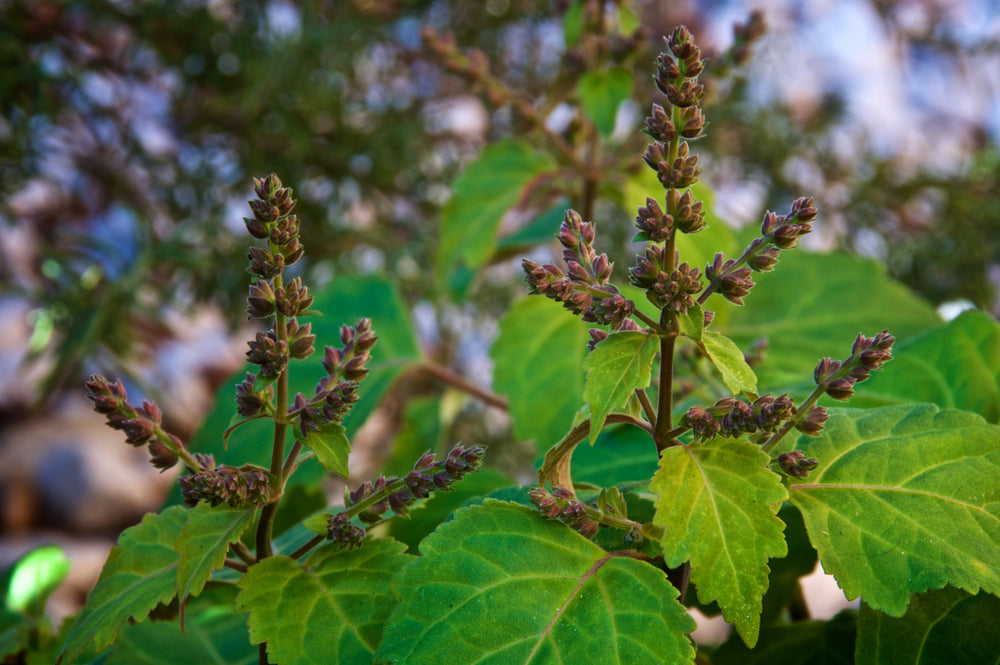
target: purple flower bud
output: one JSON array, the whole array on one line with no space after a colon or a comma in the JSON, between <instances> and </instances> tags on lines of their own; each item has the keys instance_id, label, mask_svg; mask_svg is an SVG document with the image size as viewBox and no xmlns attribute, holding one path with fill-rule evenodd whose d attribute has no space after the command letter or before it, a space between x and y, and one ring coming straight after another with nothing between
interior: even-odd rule
<instances>
[{"instance_id":1,"label":"purple flower bud","mask_svg":"<svg viewBox=\"0 0 1000 665\"><path fill-rule=\"evenodd\" d=\"M828 357L822 359L817 365L814 371L814 379L817 385L822 384L839 371L841 364L839 361L835 361Z\"/></svg>"},{"instance_id":2,"label":"purple flower bud","mask_svg":"<svg viewBox=\"0 0 1000 665\"><path fill-rule=\"evenodd\" d=\"M826 387L826 393L831 397L838 400L848 400L854 393L853 387L856 380L853 377L848 376L832 380Z\"/></svg>"},{"instance_id":3,"label":"purple flower bud","mask_svg":"<svg viewBox=\"0 0 1000 665\"><path fill-rule=\"evenodd\" d=\"M829 417L826 407L812 407L805 418L796 425L796 429L810 436L816 436L821 432L825 423Z\"/></svg>"}]
</instances>

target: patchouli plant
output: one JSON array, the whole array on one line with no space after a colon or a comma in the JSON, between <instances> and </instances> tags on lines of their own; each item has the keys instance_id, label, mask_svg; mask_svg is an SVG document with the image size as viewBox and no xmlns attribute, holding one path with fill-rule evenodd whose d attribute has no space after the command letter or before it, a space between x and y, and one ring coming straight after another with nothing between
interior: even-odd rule
<instances>
[{"instance_id":1,"label":"patchouli plant","mask_svg":"<svg viewBox=\"0 0 1000 665\"><path fill-rule=\"evenodd\" d=\"M406 365L426 369L410 336L377 345L374 330L399 319L394 292L382 283L337 283L325 310L350 299L374 313L340 329L339 343L324 347L313 390L293 390L288 379L314 351L314 329L301 321L318 302L301 280L284 274L303 254L291 191L271 175L256 182L247 229L260 242L250 250L249 315L270 325L249 343L251 369L236 389L237 413L220 439L265 445L267 459L230 464L190 449L164 429L154 403L130 404L122 384L95 375L86 385L96 409L135 446L146 446L158 468L181 463L180 502L124 531L84 609L66 635L59 662L365 663L450 665L807 662L907 663L996 662L1000 587L1000 334L994 321L973 313L944 326L882 275L848 258L792 251L818 220L812 198L795 199L784 214L768 212L741 253L718 241L692 143L705 133L701 52L685 27L668 36L654 79L665 100L653 105L644 130L653 139L643 157L663 191L650 192L635 218L638 254L625 272L599 251L596 224L567 209L557 235L562 263L522 262L531 297L519 300L503 318L495 345L492 405L510 409L515 433L528 432L543 451L536 486L466 489L485 454L482 447L457 445L441 456L418 454L405 472L356 483L337 508L304 509L298 480L321 469L347 478L351 408L362 409L366 390L380 395ZM827 622L810 620L798 582L818 561L862 607ZM689 606L725 617L735 634L719 648L697 646ZM459 254L478 268L485 264L492 246L461 247L452 226L437 269ZM814 354L815 347L858 321L872 328L852 331L837 347ZM530 149L509 143L489 158L525 161ZM505 173L497 187L529 187L525 179ZM424 531L399 529L397 516L425 522ZM898 345L880 315L911 337ZM481 396L460 379L436 369L437 376ZM878 371L895 355L899 379ZM454 488L459 501L433 505ZM611 132L590 131L591 146ZM831 406L855 396L854 409ZM552 162L531 158L540 173Z\"/></svg>"}]
</instances>

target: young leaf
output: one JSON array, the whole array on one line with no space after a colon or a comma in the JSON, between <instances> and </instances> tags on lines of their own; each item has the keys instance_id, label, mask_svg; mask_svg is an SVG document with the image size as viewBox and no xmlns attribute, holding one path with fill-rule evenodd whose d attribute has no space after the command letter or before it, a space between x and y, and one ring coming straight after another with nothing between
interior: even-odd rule
<instances>
[{"instance_id":1,"label":"young leaf","mask_svg":"<svg viewBox=\"0 0 1000 665\"><path fill-rule=\"evenodd\" d=\"M578 84L578 91L584 110L604 137L610 136L614 130L617 111L622 102L631 96L633 81L632 74L625 67L612 67L605 69L592 69L582 75Z\"/></svg>"},{"instance_id":2,"label":"young leaf","mask_svg":"<svg viewBox=\"0 0 1000 665\"><path fill-rule=\"evenodd\" d=\"M525 187L532 179L556 167L550 156L534 150L524 143L508 139L488 146L454 183L452 196L442 210L436 267L438 284L443 286L458 266L463 265L469 269L478 270L494 251L497 233L503 216L518 203Z\"/></svg>"},{"instance_id":3,"label":"young leaf","mask_svg":"<svg viewBox=\"0 0 1000 665\"><path fill-rule=\"evenodd\" d=\"M590 407L591 414L590 443L593 444L603 427L607 415L613 410L624 406L636 388L646 388L650 383L652 360L658 348L658 340L656 336L634 331L614 332L599 343L582 363L587 375L583 398Z\"/></svg>"},{"instance_id":4,"label":"young leaf","mask_svg":"<svg viewBox=\"0 0 1000 665\"><path fill-rule=\"evenodd\" d=\"M1000 662L1000 597L980 592L974 596L957 589L946 587L914 596L904 615L899 618L893 618L862 603L858 624L856 665L951 665L957 663L980 664Z\"/></svg>"},{"instance_id":5,"label":"young leaf","mask_svg":"<svg viewBox=\"0 0 1000 665\"><path fill-rule=\"evenodd\" d=\"M350 450L350 442L342 425L335 422L330 422L323 425L318 429L310 431L303 441L304 445L313 451L319 461L326 470L337 474L346 479L349 475L348 464L348 457Z\"/></svg>"},{"instance_id":6,"label":"young leaf","mask_svg":"<svg viewBox=\"0 0 1000 665\"><path fill-rule=\"evenodd\" d=\"M910 405L866 410L833 410L820 437L802 437L792 445L820 462L809 478L790 481L789 495L804 517L810 539L817 550L825 570L833 574L850 600L860 595L870 605L896 617L904 613L911 594L950 585L975 593L981 589L1000 594L1000 441L1000 427L989 424L979 416L965 412L939 409L932 405Z\"/></svg>"},{"instance_id":7,"label":"young leaf","mask_svg":"<svg viewBox=\"0 0 1000 665\"><path fill-rule=\"evenodd\" d=\"M215 506L202 502L193 508L180 532L175 547L180 554L177 573L177 595L183 604L189 596L198 596L214 570L221 569L230 544L238 541L255 515L257 507L235 508L225 505Z\"/></svg>"},{"instance_id":8,"label":"young leaf","mask_svg":"<svg viewBox=\"0 0 1000 665\"><path fill-rule=\"evenodd\" d=\"M732 623L749 647L757 642L762 604L761 599L768 586L768 557L784 557L788 551L782 532L784 525L776 514L787 494L777 474L768 469L769 455L745 441L718 438L705 443L670 447L663 451L659 468L650 485L650 491L658 495L654 523L665 530L662 545L667 566L675 567L691 559L691 579L697 586L699 602L717 601L726 619Z\"/></svg>"},{"instance_id":9,"label":"young leaf","mask_svg":"<svg viewBox=\"0 0 1000 665\"><path fill-rule=\"evenodd\" d=\"M422 556L401 572L394 586L401 601L389 619L375 662L401 665L490 663L546 665L560 663L626 664L655 662L690 663L695 656L687 635L695 626L676 599L678 594L658 568L616 553L608 553L562 524L546 520L527 507L488 499L482 505L457 510L454 520L445 524L420 544Z\"/></svg>"},{"instance_id":10,"label":"young leaf","mask_svg":"<svg viewBox=\"0 0 1000 665\"><path fill-rule=\"evenodd\" d=\"M757 378L753 370L747 363L741 350L732 340L716 331L703 331L699 346L720 373L728 389L735 395L742 393L750 395L756 395L757 387Z\"/></svg>"},{"instance_id":11,"label":"young leaf","mask_svg":"<svg viewBox=\"0 0 1000 665\"><path fill-rule=\"evenodd\" d=\"M123 624L130 618L140 623L156 605L170 601L175 595L179 555L173 546L189 513L185 507L174 506L160 513L146 515L139 525L126 529L119 538L119 543L111 551L95 587L88 597L85 607L73 625L59 658L60 663L71 663L92 641L98 651L112 643L121 630Z\"/></svg>"},{"instance_id":12,"label":"young leaf","mask_svg":"<svg viewBox=\"0 0 1000 665\"><path fill-rule=\"evenodd\" d=\"M530 297L516 302L499 323L500 333L489 354L495 363L494 386L496 391L507 396L515 435L522 440L533 440L539 449L545 449L561 440L570 427L579 408L584 381L581 365L587 352L588 326L556 303L546 298Z\"/></svg>"},{"instance_id":13,"label":"young leaf","mask_svg":"<svg viewBox=\"0 0 1000 665\"><path fill-rule=\"evenodd\" d=\"M890 371L874 373L870 380L858 385L856 397L852 399L851 406L856 408L904 403L929 402L944 408L956 408L978 413L994 424L1000 422L1000 324L988 315L978 311L967 311L947 324L895 345Z\"/></svg>"},{"instance_id":14,"label":"young leaf","mask_svg":"<svg viewBox=\"0 0 1000 665\"><path fill-rule=\"evenodd\" d=\"M406 546L390 539L367 539L356 549L342 550L333 545L320 548L302 564L286 556L273 556L251 566L238 585L241 590L236 602L238 611L249 611L250 641L255 644L267 641L268 654L272 662L310 664L371 662L372 656L382 636L383 626L395 602L390 590L391 579L412 557L403 553Z\"/></svg>"}]
</instances>

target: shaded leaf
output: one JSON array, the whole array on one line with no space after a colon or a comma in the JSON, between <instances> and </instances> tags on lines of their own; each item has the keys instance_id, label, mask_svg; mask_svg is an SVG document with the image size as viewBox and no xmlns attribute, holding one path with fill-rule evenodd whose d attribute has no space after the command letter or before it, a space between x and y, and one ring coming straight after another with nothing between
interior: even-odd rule
<instances>
[{"instance_id":1,"label":"shaded leaf","mask_svg":"<svg viewBox=\"0 0 1000 665\"><path fill-rule=\"evenodd\" d=\"M885 371L873 374L870 380L859 385L850 405L855 408L919 402L933 403L943 408L956 408L978 413L994 424L1000 421L1000 325L990 316L978 311L967 311L947 324L896 344L893 350L894 358Z\"/></svg>"},{"instance_id":2,"label":"shaded leaf","mask_svg":"<svg viewBox=\"0 0 1000 665\"><path fill-rule=\"evenodd\" d=\"M841 613L828 621L806 621L785 625L762 628L758 646L751 651L739 640L731 637L712 657L712 665L850 665L854 663L856 628L856 615L850 611Z\"/></svg>"},{"instance_id":3,"label":"shaded leaf","mask_svg":"<svg viewBox=\"0 0 1000 665\"><path fill-rule=\"evenodd\" d=\"M188 519L181 529L175 547L180 554L177 573L177 595L182 603L190 596L198 596L214 570L222 568L230 544L238 541L253 519L258 507L236 508L226 505L212 506L204 501L189 511Z\"/></svg>"},{"instance_id":4,"label":"shaded leaf","mask_svg":"<svg viewBox=\"0 0 1000 665\"><path fill-rule=\"evenodd\" d=\"M266 641L270 661L278 663L314 664L370 662L382 635L384 623L395 602L390 590L391 579L412 557L403 553L405 545L386 538L376 540L366 539L358 549L342 550L332 544L317 550L302 564L286 556L273 556L252 566L239 582L238 611L249 611L250 640L254 645Z\"/></svg>"},{"instance_id":5,"label":"shaded leaf","mask_svg":"<svg viewBox=\"0 0 1000 665\"><path fill-rule=\"evenodd\" d=\"M542 297L529 297L516 302L499 322L500 333L489 354L495 363L494 390L507 396L515 435L522 440L533 440L537 448L545 449L561 440L569 429L580 406L584 385L583 360L587 352L588 326L557 303Z\"/></svg>"},{"instance_id":6,"label":"shaded leaf","mask_svg":"<svg viewBox=\"0 0 1000 665\"><path fill-rule=\"evenodd\" d=\"M636 388L645 388L650 385L652 360L659 347L658 337L635 331L614 332L599 343L583 362L583 366L587 373L583 399L589 405L591 414L590 441L592 445L603 427L607 415L613 410L623 408Z\"/></svg>"},{"instance_id":7,"label":"shaded leaf","mask_svg":"<svg viewBox=\"0 0 1000 665\"><path fill-rule=\"evenodd\" d=\"M316 458L326 470L337 474L346 479L349 474L348 461L351 445L344 428L340 423L330 422L310 431L302 443L316 454Z\"/></svg>"},{"instance_id":8,"label":"shaded leaf","mask_svg":"<svg viewBox=\"0 0 1000 665\"><path fill-rule=\"evenodd\" d=\"M752 368L748 365L740 348L729 338L717 332L709 330L702 332L701 340L698 345L719 372L727 388L735 395L742 393L750 395L756 395L757 389L757 378Z\"/></svg>"},{"instance_id":9,"label":"shaded leaf","mask_svg":"<svg viewBox=\"0 0 1000 665\"><path fill-rule=\"evenodd\" d=\"M460 265L474 271L482 267L494 250L502 217L521 200L525 186L538 175L554 168L554 163L549 155L534 150L524 143L512 139L488 145L454 182L452 195L442 210L436 265L437 283L442 286L449 281L449 277Z\"/></svg>"},{"instance_id":10,"label":"shaded leaf","mask_svg":"<svg viewBox=\"0 0 1000 665\"><path fill-rule=\"evenodd\" d=\"M797 603L802 601L799 579L815 571L818 555L809 540L801 513L791 503L785 503L779 511L778 516L785 524L784 534L788 549L786 557L771 559L768 589L763 599L761 622L763 626L787 620L786 609L791 613Z\"/></svg>"},{"instance_id":11,"label":"shaded leaf","mask_svg":"<svg viewBox=\"0 0 1000 665\"><path fill-rule=\"evenodd\" d=\"M562 199L557 203L541 213L525 225L514 232L501 238L497 244L497 249L509 252L524 251L541 244L552 242L563 219L566 210L571 207L569 200Z\"/></svg>"},{"instance_id":12,"label":"shaded leaf","mask_svg":"<svg viewBox=\"0 0 1000 665\"><path fill-rule=\"evenodd\" d=\"M607 138L614 131L617 112L622 102L630 98L633 85L633 76L625 67L612 67L605 69L590 69L580 77L577 90L583 107L587 115L594 123L600 133Z\"/></svg>"},{"instance_id":13,"label":"shaded leaf","mask_svg":"<svg viewBox=\"0 0 1000 665\"><path fill-rule=\"evenodd\" d=\"M139 525L127 529L120 535L118 544L111 551L94 588L88 597L85 607L71 629L60 656L60 662L70 663L92 643L99 651L110 644L120 632L123 624L131 618L140 623L157 604L169 602L175 595L179 556L173 546L188 515L188 510L176 505L157 514L147 514Z\"/></svg>"},{"instance_id":14,"label":"shaded leaf","mask_svg":"<svg viewBox=\"0 0 1000 665\"><path fill-rule=\"evenodd\" d=\"M1000 429L972 413L948 410L943 411L932 405L913 405L864 410L833 410L821 437L802 437L792 445L820 462L809 478L790 482L789 497L802 513L810 536L826 571L834 575L850 600L860 595L869 605L895 616L903 615L911 593L952 585L973 593L981 589L1000 594L1000 441Z\"/></svg>"},{"instance_id":15,"label":"shaded leaf","mask_svg":"<svg viewBox=\"0 0 1000 665\"><path fill-rule=\"evenodd\" d=\"M657 455L655 445L650 434L629 424L607 428L602 432L593 446L578 447L573 454L572 476L575 482L589 483L599 487L604 487L632 482L648 481L657 469Z\"/></svg>"},{"instance_id":16,"label":"shaded leaf","mask_svg":"<svg viewBox=\"0 0 1000 665\"><path fill-rule=\"evenodd\" d=\"M566 9L563 20L563 29L564 43L567 48L571 48L576 45L582 35L583 29L584 8L582 0L573 0Z\"/></svg>"},{"instance_id":17,"label":"shaded leaf","mask_svg":"<svg viewBox=\"0 0 1000 665\"><path fill-rule=\"evenodd\" d=\"M856 665L997 665L1000 661L1000 597L984 593L973 595L950 587L915 595L902 618L894 618L862 604L858 625Z\"/></svg>"},{"instance_id":18,"label":"shaded leaf","mask_svg":"<svg viewBox=\"0 0 1000 665\"><path fill-rule=\"evenodd\" d=\"M544 519L530 508L488 499L480 506L464 508L420 544L422 556L401 572L394 585L400 600L389 621L375 661L379 663L453 665L580 663L626 664L654 662L687 663L695 656L687 635L695 626L676 600L677 593L661 571L641 561L605 551L562 524Z\"/></svg>"},{"instance_id":19,"label":"shaded leaf","mask_svg":"<svg viewBox=\"0 0 1000 665\"><path fill-rule=\"evenodd\" d=\"M659 468L650 484L650 491L658 495L654 523L665 530L662 544L667 565L674 568L691 559L691 581L697 585L699 601L704 604L717 600L726 619L735 625L744 641L751 647L757 642L762 605L761 599L768 586L768 557L784 557L788 551L782 532L784 525L776 514L787 494L777 474L767 469L771 457L746 441L717 438L702 444L680 445L663 450Z\"/></svg>"},{"instance_id":20,"label":"shaded leaf","mask_svg":"<svg viewBox=\"0 0 1000 665\"><path fill-rule=\"evenodd\" d=\"M888 277L883 266L875 261L841 253L818 254L796 249L782 252L780 264L771 273L756 273L753 278L758 283L747 298L747 307L733 307L717 295L709 299L705 309L717 309L720 315L712 325L744 348L762 336L769 341L769 349L763 361L755 367L760 384L770 389L793 385L810 379L817 363L822 357L845 358L850 354L851 344L860 331L870 335L887 328L900 340L940 324L940 319L932 307L902 285Z\"/></svg>"}]
</instances>

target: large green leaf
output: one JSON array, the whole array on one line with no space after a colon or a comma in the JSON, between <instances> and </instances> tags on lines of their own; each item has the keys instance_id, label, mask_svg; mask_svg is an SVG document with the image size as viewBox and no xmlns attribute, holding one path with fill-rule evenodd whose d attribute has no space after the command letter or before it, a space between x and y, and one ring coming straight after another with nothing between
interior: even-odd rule
<instances>
[{"instance_id":1,"label":"large green leaf","mask_svg":"<svg viewBox=\"0 0 1000 665\"><path fill-rule=\"evenodd\" d=\"M507 140L489 145L454 183L452 195L442 210L436 262L436 273L439 285L445 285L454 271L460 266L473 270L481 268L494 251L501 220L505 214L519 202L528 183L540 174L553 169L555 165L550 156L534 150L521 141Z\"/></svg>"},{"instance_id":2,"label":"large green leaf","mask_svg":"<svg viewBox=\"0 0 1000 665\"><path fill-rule=\"evenodd\" d=\"M545 450L561 440L569 430L580 407L584 384L583 360L587 352L588 326L557 303L542 297L529 297L516 302L500 321L500 333L491 350L491 356L495 364L494 387L496 391L507 396L515 435L521 440L533 440L537 448Z\"/></svg>"},{"instance_id":3,"label":"large green leaf","mask_svg":"<svg viewBox=\"0 0 1000 665\"><path fill-rule=\"evenodd\" d=\"M343 550L334 545L325 546L316 551L302 564L286 556L273 556L252 566L238 584L241 592L237 598L237 609L249 612L250 639L255 645L266 641L269 658L273 662L292 665L371 662L372 656L381 639L385 621L395 602L390 590L391 579L412 557L403 553L405 545L387 538L365 540L359 548Z\"/></svg>"},{"instance_id":4,"label":"large green leaf","mask_svg":"<svg viewBox=\"0 0 1000 665\"><path fill-rule=\"evenodd\" d=\"M850 665L854 663L856 627L856 618L853 612L843 612L828 621L804 621L791 624L768 627L761 630L760 641L756 648L750 650L738 639L730 638L712 657L712 665Z\"/></svg>"},{"instance_id":5,"label":"large green leaf","mask_svg":"<svg viewBox=\"0 0 1000 665\"><path fill-rule=\"evenodd\" d=\"M631 97L633 77L630 71L622 66L603 69L592 69L587 71L580 77L577 90L583 107L587 115L594 123L601 134L606 137L611 135L615 127L617 111L622 102Z\"/></svg>"},{"instance_id":6,"label":"large green leaf","mask_svg":"<svg viewBox=\"0 0 1000 665\"><path fill-rule=\"evenodd\" d=\"M656 336L634 331L614 332L599 343L582 363L587 375L583 397L584 401L589 405L591 414L590 441L592 445L601 431L608 414L624 406L636 389L643 389L650 385L652 360L659 347L659 340Z\"/></svg>"},{"instance_id":7,"label":"large green leaf","mask_svg":"<svg viewBox=\"0 0 1000 665\"><path fill-rule=\"evenodd\" d=\"M363 317L371 318L373 331L379 338L367 366L371 372L360 386L359 399L343 422L348 438L364 423L396 378L421 357L407 309L395 287L380 277L368 276L335 279L328 287L317 293L312 307L323 315L305 319L311 321L318 355L326 345L339 346L339 330L342 324L352 325ZM217 391L215 406L193 438L190 448L197 452L212 453L218 461L239 466L248 463L269 467L274 425L267 419L255 420L234 430L226 450L222 438L235 410L235 387L253 367L248 365L235 374ZM293 361L290 365L290 394L301 392L308 396L313 395L316 384L325 375L318 356L314 355L304 362ZM326 473L319 461L309 460L300 467L293 478L295 483L310 483L316 481ZM175 503L181 499L176 488L170 498ZM293 434L289 431L289 443Z\"/></svg>"},{"instance_id":8,"label":"large green leaf","mask_svg":"<svg viewBox=\"0 0 1000 665\"><path fill-rule=\"evenodd\" d=\"M106 665L176 665L180 663L222 665L255 665L258 661L259 649L251 644L248 637L246 615L237 613L234 607L236 588L221 586L206 592L187 605L183 630L178 621L151 621L125 627L116 642Z\"/></svg>"},{"instance_id":9,"label":"large green leaf","mask_svg":"<svg viewBox=\"0 0 1000 665\"><path fill-rule=\"evenodd\" d=\"M994 424L1000 421L1000 325L991 317L979 311L967 311L948 324L897 344L893 351L895 357L885 371L874 374L870 380L858 386L856 397L851 400L851 407L865 407L918 402L934 403L943 408L956 408L978 413Z\"/></svg>"},{"instance_id":10,"label":"large green leaf","mask_svg":"<svg viewBox=\"0 0 1000 665\"><path fill-rule=\"evenodd\" d=\"M181 530L175 546L180 555L177 574L177 596L183 602L190 596L199 594L214 570L221 569L231 543L238 541L256 514L257 507L236 508L225 505L215 506L202 502L190 511L188 519Z\"/></svg>"},{"instance_id":11,"label":"large green leaf","mask_svg":"<svg viewBox=\"0 0 1000 665\"><path fill-rule=\"evenodd\" d=\"M729 338L715 331L702 331L702 341L698 345L707 356L713 365L719 372L727 388L735 395L743 393L750 395L755 395L757 391L757 378L752 368L748 365L740 348Z\"/></svg>"},{"instance_id":12,"label":"large green leaf","mask_svg":"<svg viewBox=\"0 0 1000 665\"><path fill-rule=\"evenodd\" d=\"M809 478L792 481L789 487L790 500L802 511L810 538L826 571L834 575L850 600L860 595L871 606L898 617L905 611L911 592L921 592L950 584L975 594L981 589L1000 594L1000 452L1000 428L971 413L939 409L932 405L911 405L865 410L833 410L822 435L785 443L784 449L794 446L820 462Z\"/></svg>"},{"instance_id":13,"label":"large green leaf","mask_svg":"<svg viewBox=\"0 0 1000 665\"><path fill-rule=\"evenodd\" d=\"M689 663L695 655L687 636L695 624L676 600L678 593L667 581L663 572L648 564L616 553L608 553L562 524L544 519L533 510L520 505L488 499L482 505L462 509L419 546L423 556L402 571L393 586L401 601L390 618L375 662L400 664L497 665L567 663Z\"/></svg>"},{"instance_id":14,"label":"large green leaf","mask_svg":"<svg viewBox=\"0 0 1000 665\"><path fill-rule=\"evenodd\" d=\"M657 468L657 454L655 445L650 434L646 431L630 425L620 425L604 429L593 446L579 446L574 451L572 459L572 475L574 482L592 484L598 487L606 487L619 484L647 481L652 477ZM535 465L540 468L541 459Z\"/></svg>"},{"instance_id":15,"label":"large green leaf","mask_svg":"<svg viewBox=\"0 0 1000 665\"><path fill-rule=\"evenodd\" d=\"M863 604L858 622L856 665L1000 665L1000 597L984 593L974 595L949 587L915 595L904 615L896 619Z\"/></svg>"},{"instance_id":16,"label":"large green leaf","mask_svg":"<svg viewBox=\"0 0 1000 665\"><path fill-rule=\"evenodd\" d=\"M110 644L120 632L123 625L129 618L141 622L156 605L170 601L175 595L179 555L173 547L188 516L188 510L180 506L174 506L160 513L146 515L140 524L122 532L118 544L111 551L95 587L90 594L83 610L73 625L58 661L70 663L92 642L99 651Z\"/></svg>"},{"instance_id":17,"label":"large green leaf","mask_svg":"<svg viewBox=\"0 0 1000 665\"><path fill-rule=\"evenodd\" d=\"M762 606L761 599L768 586L768 557L784 557L788 550L782 533L784 525L776 514L787 494L777 474L767 468L770 460L768 455L746 441L717 438L705 443L675 446L662 451L659 469L650 484L650 491L657 494L655 524L665 529L662 545L667 566L676 567L690 559L692 580L697 586L699 602L717 601L726 619L735 625L744 641L751 647L757 642Z\"/></svg>"},{"instance_id":18,"label":"large green leaf","mask_svg":"<svg viewBox=\"0 0 1000 665\"><path fill-rule=\"evenodd\" d=\"M885 269L878 262L841 253L817 254L796 249L782 252L780 264L771 273L756 273L753 279L759 283L746 298L747 307L733 307L716 294L706 304L706 309L717 309L720 314L714 326L744 348L762 336L769 341L769 349L763 362L755 368L762 389L771 390L810 380L816 363L823 357L846 358L858 333L872 334L887 328L900 340L940 324L940 319L931 306L885 274Z\"/></svg>"}]
</instances>

